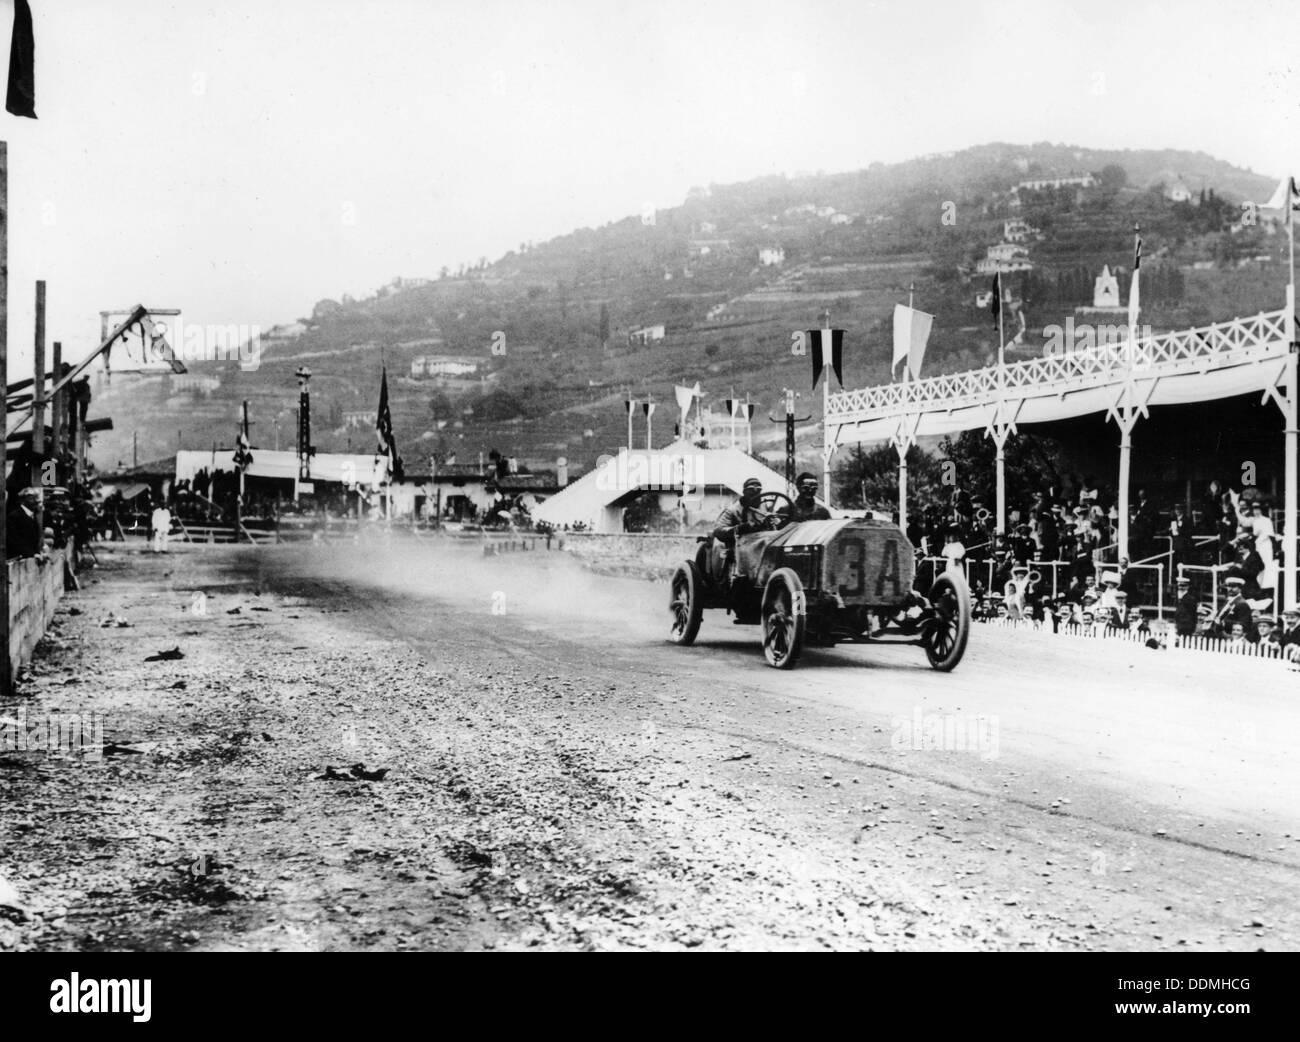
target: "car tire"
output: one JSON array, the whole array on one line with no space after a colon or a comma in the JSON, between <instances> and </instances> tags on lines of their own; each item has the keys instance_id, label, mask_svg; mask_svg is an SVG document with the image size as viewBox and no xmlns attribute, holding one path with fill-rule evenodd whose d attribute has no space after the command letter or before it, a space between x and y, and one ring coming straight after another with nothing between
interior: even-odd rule
<instances>
[{"instance_id":1,"label":"car tire","mask_svg":"<svg viewBox=\"0 0 1300 1042\"><path fill-rule=\"evenodd\" d=\"M779 669L792 669L801 654L806 632L806 603L803 585L797 573L789 568L781 568L773 573L764 588L761 613L763 648L765 658L769 665Z\"/></svg>"},{"instance_id":2,"label":"car tire","mask_svg":"<svg viewBox=\"0 0 1300 1042\"><path fill-rule=\"evenodd\" d=\"M967 645L971 622L970 594L965 580L960 572L945 572L936 579L928 596L932 611L923 624L922 643L931 667L938 671L952 671L961 660Z\"/></svg>"},{"instance_id":3,"label":"car tire","mask_svg":"<svg viewBox=\"0 0 1300 1042\"><path fill-rule=\"evenodd\" d=\"M671 624L668 638L671 643L689 647L696 639L702 620L702 577L694 561L686 561L677 567L670 583L670 606Z\"/></svg>"}]
</instances>

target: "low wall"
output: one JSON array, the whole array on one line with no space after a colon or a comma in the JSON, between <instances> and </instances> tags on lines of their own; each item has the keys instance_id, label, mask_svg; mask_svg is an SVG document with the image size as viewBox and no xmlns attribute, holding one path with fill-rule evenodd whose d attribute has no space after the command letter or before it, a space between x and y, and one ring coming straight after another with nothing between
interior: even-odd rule
<instances>
[{"instance_id":1,"label":"low wall","mask_svg":"<svg viewBox=\"0 0 1300 1042\"><path fill-rule=\"evenodd\" d=\"M591 570L601 574L665 581L683 560L694 558L698 546L695 535L617 533L613 534L563 532L556 535L561 540L558 547Z\"/></svg>"},{"instance_id":2,"label":"low wall","mask_svg":"<svg viewBox=\"0 0 1300 1042\"><path fill-rule=\"evenodd\" d=\"M9 652L12 676L28 663L37 644L46 631L64 591L64 569L72 551L71 546L49 552L48 560L40 565L35 558L12 559L8 563L9 601Z\"/></svg>"}]
</instances>

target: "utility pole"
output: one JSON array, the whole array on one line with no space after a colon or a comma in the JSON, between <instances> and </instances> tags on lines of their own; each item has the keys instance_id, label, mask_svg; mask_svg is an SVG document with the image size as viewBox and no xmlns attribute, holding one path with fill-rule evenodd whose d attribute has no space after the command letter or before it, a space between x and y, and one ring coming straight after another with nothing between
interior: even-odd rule
<instances>
[{"instance_id":1,"label":"utility pole","mask_svg":"<svg viewBox=\"0 0 1300 1042\"><path fill-rule=\"evenodd\" d=\"M2 430L7 431L7 314L8 292L8 212L7 141L0 141L0 388L4 393L3 413L4 425ZM5 581L0 582L0 618L3 622L4 645L0 650L0 697L8 698L11 691L11 665L9 653L9 585L6 571ZM7 516L5 481L0 480L0 559L7 569L7 554L5 526L2 522Z\"/></svg>"},{"instance_id":2,"label":"utility pole","mask_svg":"<svg viewBox=\"0 0 1300 1042\"><path fill-rule=\"evenodd\" d=\"M787 485L787 493L792 499L796 496L795 481L795 425L811 420L811 415L795 418L795 399L800 396L791 388L783 388L785 415L781 418L769 416L771 422L784 424L786 432L786 455L785 466Z\"/></svg>"},{"instance_id":3,"label":"utility pole","mask_svg":"<svg viewBox=\"0 0 1300 1042\"><path fill-rule=\"evenodd\" d=\"M45 344L46 284L44 280L37 280L35 300L35 340L34 344L33 421L31 448L33 462L28 484L42 490L36 500L35 521L37 536L36 543L38 555L44 551L44 486L42 467L45 444Z\"/></svg>"},{"instance_id":4,"label":"utility pole","mask_svg":"<svg viewBox=\"0 0 1300 1042\"><path fill-rule=\"evenodd\" d=\"M309 383L311 372L305 367L299 367L295 374L298 379L300 393L298 423L298 455L299 459L298 480L295 484L295 501L299 496L299 484L310 481L310 457L313 451L310 444L310 406Z\"/></svg>"},{"instance_id":5,"label":"utility pole","mask_svg":"<svg viewBox=\"0 0 1300 1042\"><path fill-rule=\"evenodd\" d=\"M64 484L58 469L62 466L65 389L53 392L51 404L51 418L52 438L50 450L56 462L55 475L57 484ZM62 343L56 340L53 344L51 371L53 375L52 384L56 385L62 369Z\"/></svg>"}]
</instances>

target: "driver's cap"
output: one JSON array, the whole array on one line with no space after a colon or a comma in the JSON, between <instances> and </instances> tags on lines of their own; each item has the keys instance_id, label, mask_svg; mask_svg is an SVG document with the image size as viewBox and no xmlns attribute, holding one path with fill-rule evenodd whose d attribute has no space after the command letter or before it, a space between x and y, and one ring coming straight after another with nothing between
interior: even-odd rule
<instances>
[{"instance_id":1,"label":"driver's cap","mask_svg":"<svg viewBox=\"0 0 1300 1042\"><path fill-rule=\"evenodd\" d=\"M749 478L744 481L742 488L743 492L752 489L762 490L762 482L756 478Z\"/></svg>"}]
</instances>

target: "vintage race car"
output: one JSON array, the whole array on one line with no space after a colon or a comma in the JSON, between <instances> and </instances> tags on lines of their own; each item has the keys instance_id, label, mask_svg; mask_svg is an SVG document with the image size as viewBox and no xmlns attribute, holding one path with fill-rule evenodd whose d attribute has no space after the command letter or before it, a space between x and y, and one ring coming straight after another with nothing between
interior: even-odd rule
<instances>
[{"instance_id":1,"label":"vintage race car","mask_svg":"<svg viewBox=\"0 0 1300 1042\"><path fill-rule=\"evenodd\" d=\"M760 624L766 662L777 668L792 668L805 645L826 647L841 643L888 643L921 645L933 669L947 671L959 664L967 645L971 616L970 596L964 576L958 571L942 572L923 595L914 589L915 561L911 544L897 524L871 519L850 518L793 523L738 537L734 551L712 537L702 538L695 559L684 562L675 569L670 588L670 642L688 646L696 640L704 609L724 609L740 624ZM764 508L788 497L772 491L760 500Z\"/></svg>"}]
</instances>

